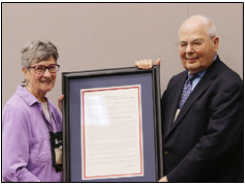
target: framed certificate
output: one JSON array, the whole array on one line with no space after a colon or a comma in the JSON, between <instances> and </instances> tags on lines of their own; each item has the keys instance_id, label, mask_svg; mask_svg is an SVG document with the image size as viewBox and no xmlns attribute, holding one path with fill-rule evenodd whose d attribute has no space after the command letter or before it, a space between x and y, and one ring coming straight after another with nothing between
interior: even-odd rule
<instances>
[{"instance_id":1,"label":"framed certificate","mask_svg":"<svg viewBox=\"0 0 245 184\"><path fill-rule=\"evenodd\" d=\"M62 73L62 81L63 93L65 97L63 101L63 182L157 182L162 176L163 171L162 150L161 118L160 101L160 83L159 66L153 66L153 69L144 70L134 67L126 68Z\"/></svg>"}]
</instances>

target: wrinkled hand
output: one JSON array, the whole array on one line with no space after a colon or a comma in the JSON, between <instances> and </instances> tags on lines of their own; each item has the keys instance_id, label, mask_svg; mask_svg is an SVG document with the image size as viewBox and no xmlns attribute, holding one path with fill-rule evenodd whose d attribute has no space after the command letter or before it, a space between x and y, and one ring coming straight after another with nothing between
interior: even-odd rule
<instances>
[{"instance_id":1,"label":"wrinkled hand","mask_svg":"<svg viewBox=\"0 0 245 184\"><path fill-rule=\"evenodd\" d=\"M148 69L153 67L154 63L152 59L143 59L145 60L140 60L135 62L135 66L142 69ZM156 65L159 65L160 66L161 59L159 59L156 61Z\"/></svg>"},{"instance_id":2,"label":"wrinkled hand","mask_svg":"<svg viewBox=\"0 0 245 184\"><path fill-rule=\"evenodd\" d=\"M64 97L63 93L58 99L58 105L62 113L62 101Z\"/></svg>"}]
</instances>

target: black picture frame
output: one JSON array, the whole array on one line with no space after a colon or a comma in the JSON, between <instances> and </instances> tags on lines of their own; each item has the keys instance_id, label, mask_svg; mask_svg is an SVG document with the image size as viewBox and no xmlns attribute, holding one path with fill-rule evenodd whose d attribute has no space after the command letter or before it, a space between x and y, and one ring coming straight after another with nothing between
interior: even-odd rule
<instances>
[{"instance_id":1,"label":"black picture frame","mask_svg":"<svg viewBox=\"0 0 245 184\"><path fill-rule=\"evenodd\" d=\"M157 182L163 175L162 143L161 120L161 108L160 71L158 65L154 65L151 69L144 70L136 67L120 68L97 70L88 71L66 72L62 72L62 92L64 95L62 115L63 113L63 181L66 182ZM81 164L81 145L80 118L81 111L80 106L80 89L108 87L127 85L133 85L139 83L142 87L142 94L141 98L142 102L143 151L144 159L144 176L100 179L92 180L83 180L81 176L82 169Z\"/></svg>"}]
</instances>

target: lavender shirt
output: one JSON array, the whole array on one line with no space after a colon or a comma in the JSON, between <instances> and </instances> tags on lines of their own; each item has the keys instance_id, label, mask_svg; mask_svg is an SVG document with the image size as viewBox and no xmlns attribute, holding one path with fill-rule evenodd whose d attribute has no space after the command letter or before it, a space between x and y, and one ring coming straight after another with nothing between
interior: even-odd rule
<instances>
[{"instance_id":1,"label":"lavender shirt","mask_svg":"<svg viewBox=\"0 0 245 184\"><path fill-rule=\"evenodd\" d=\"M23 86L19 85L15 93L8 101L3 109L2 118L2 181L5 182L58 182L62 181L62 172L56 172L52 165L52 158L49 137L49 130L42 114L42 106L40 102L26 89ZM53 132L62 131L62 116L52 102L47 99L51 116L51 122L49 121L48 125ZM55 120L57 124L56 127Z\"/></svg>"}]
</instances>

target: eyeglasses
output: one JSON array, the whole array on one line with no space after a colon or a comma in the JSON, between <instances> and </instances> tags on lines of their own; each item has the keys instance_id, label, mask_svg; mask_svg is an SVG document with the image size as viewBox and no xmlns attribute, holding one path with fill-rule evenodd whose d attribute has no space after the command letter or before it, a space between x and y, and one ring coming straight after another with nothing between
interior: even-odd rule
<instances>
[{"instance_id":1,"label":"eyeglasses","mask_svg":"<svg viewBox=\"0 0 245 184\"><path fill-rule=\"evenodd\" d=\"M176 43L177 47L180 49L178 50L186 50L187 47L190 42L191 47L195 50L196 49L198 49L202 47L203 43L209 40L211 40L215 37L211 37L213 38L210 38L206 40L195 39L190 41L183 41Z\"/></svg>"},{"instance_id":2,"label":"eyeglasses","mask_svg":"<svg viewBox=\"0 0 245 184\"><path fill-rule=\"evenodd\" d=\"M50 73L56 73L59 69L60 65L54 64L48 66L47 67L42 65L38 65L33 67L27 67L29 68L33 68L36 73L39 74L43 74L46 70L47 69L48 69Z\"/></svg>"}]
</instances>

